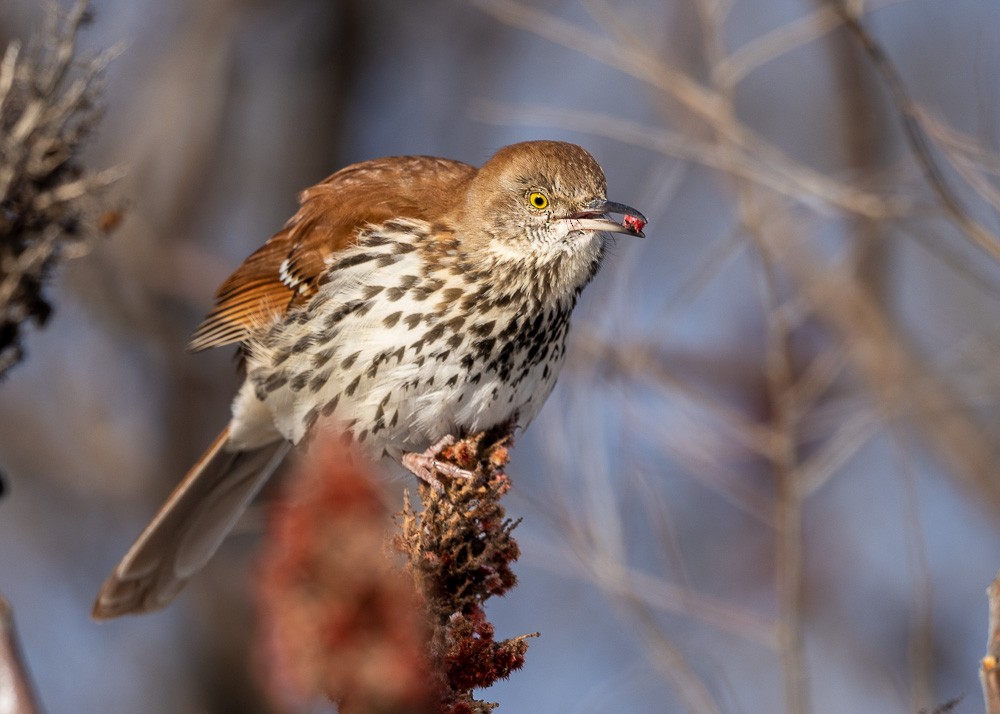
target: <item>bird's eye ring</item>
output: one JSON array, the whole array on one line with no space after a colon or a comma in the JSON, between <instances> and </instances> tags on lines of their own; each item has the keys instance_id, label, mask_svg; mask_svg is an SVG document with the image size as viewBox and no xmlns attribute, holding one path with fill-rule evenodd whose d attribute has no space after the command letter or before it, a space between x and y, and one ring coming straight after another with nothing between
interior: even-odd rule
<instances>
[{"instance_id":1,"label":"bird's eye ring","mask_svg":"<svg viewBox=\"0 0 1000 714\"><path fill-rule=\"evenodd\" d=\"M537 192L531 192L528 196L528 202L534 209L542 210L549 206L549 198L543 193L535 191Z\"/></svg>"}]
</instances>

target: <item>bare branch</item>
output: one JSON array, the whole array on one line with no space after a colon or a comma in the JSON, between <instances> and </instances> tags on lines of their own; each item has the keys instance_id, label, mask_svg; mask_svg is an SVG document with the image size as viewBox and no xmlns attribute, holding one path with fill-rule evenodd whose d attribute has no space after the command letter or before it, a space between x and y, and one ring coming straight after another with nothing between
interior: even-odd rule
<instances>
[{"instance_id":1,"label":"bare branch","mask_svg":"<svg viewBox=\"0 0 1000 714\"><path fill-rule=\"evenodd\" d=\"M831 0L832 4L841 16L847 29L856 37L876 68L899 114L907 141L922 169L929 184L950 217L977 246L996 260L1000 261L1000 239L984 226L974 219L947 181L943 171L934 156L932 144L920 121L921 115L917 105L910 96L895 66L882 47L851 10L840 0Z\"/></svg>"},{"instance_id":2,"label":"bare branch","mask_svg":"<svg viewBox=\"0 0 1000 714\"><path fill-rule=\"evenodd\" d=\"M0 595L0 714L37 714L40 710L31 685L27 670L23 663L15 631L12 610L8 602Z\"/></svg>"},{"instance_id":3,"label":"bare branch","mask_svg":"<svg viewBox=\"0 0 1000 714\"><path fill-rule=\"evenodd\" d=\"M83 143L99 121L100 78L107 64L121 49L116 47L93 60L76 63L77 32L89 17L89 0L78 0L65 16L52 7L47 15L44 32L25 53L16 41L8 46L0 63L0 202L5 207L0 218L0 377L22 357L21 329L28 320L43 324L52 310L44 294L44 285L51 271L61 261L78 254L101 232L99 195L122 175L120 170L93 172L86 170L78 159Z\"/></svg>"},{"instance_id":4,"label":"bare branch","mask_svg":"<svg viewBox=\"0 0 1000 714\"><path fill-rule=\"evenodd\" d=\"M986 708L987 714L1000 714L1000 573L987 589L989 612L989 631L986 654L981 661L980 677Z\"/></svg>"}]
</instances>

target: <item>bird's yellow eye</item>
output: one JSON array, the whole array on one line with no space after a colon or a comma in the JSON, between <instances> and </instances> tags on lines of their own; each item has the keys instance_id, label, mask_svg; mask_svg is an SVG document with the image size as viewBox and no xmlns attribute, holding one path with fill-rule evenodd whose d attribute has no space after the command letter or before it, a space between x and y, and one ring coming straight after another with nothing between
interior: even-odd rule
<instances>
[{"instance_id":1,"label":"bird's yellow eye","mask_svg":"<svg viewBox=\"0 0 1000 714\"><path fill-rule=\"evenodd\" d=\"M531 192L528 197L528 201L533 208L540 210L545 209L549 204L549 200L547 196L540 192Z\"/></svg>"}]
</instances>

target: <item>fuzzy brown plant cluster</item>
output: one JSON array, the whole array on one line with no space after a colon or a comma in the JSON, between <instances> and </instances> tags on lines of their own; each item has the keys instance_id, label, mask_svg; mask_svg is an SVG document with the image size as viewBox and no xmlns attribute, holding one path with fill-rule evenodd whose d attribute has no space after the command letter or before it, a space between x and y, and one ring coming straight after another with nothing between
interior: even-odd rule
<instances>
[{"instance_id":1,"label":"fuzzy brown plant cluster","mask_svg":"<svg viewBox=\"0 0 1000 714\"><path fill-rule=\"evenodd\" d=\"M89 21L88 2L80 1L64 16L52 8L38 37L26 49L17 41L9 43L0 62L0 378L23 356L22 327L30 320L42 326L52 311L44 290L46 280L57 263L81 253L96 234L109 231L117 222L117 213L102 211L98 195L118 176L116 171L93 172L85 168L79 156L83 145L99 121L100 78L114 51L86 62L76 58L78 30Z\"/></svg>"},{"instance_id":2,"label":"fuzzy brown plant cluster","mask_svg":"<svg viewBox=\"0 0 1000 714\"><path fill-rule=\"evenodd\" d=\"M332 445L315 447L301 468L288 481L288 491L272 508L258 582L262 635L258 658L264 681L278 706L292 709L319 695L336 701L342 714L431 712L432 689L425 647L430 633L419 596L411 580L394 561L387 539L393 523L378 480L359 460Z\"/></svg>"},{"instance_id":3,"label":"fuzzy brown plant cluster","mask_svg":"<svg viewBox=\"0 0 1000 714\"><path fill-rule=\"evenodd\" d=\"M293 709L320 695L336 702L342 714L469 714L491 711L497 705L474 699L473 690L485 688L522 666L527 645L524 637L498 641L484 611L485 600L508 591L517 582L511 567L519 552L511 533L516 524L507 518L499 500L511 487L503 468L508 458L509 434L481 434L458 442L441 453L439 460L466 469L472 478L447 478L441 473L441 484L419 486L424 508L416 512L407 500L401 515L402 527L395 537L380 483L358 459L332 446L315 447L298 473L289 478L289 492L273 507L258 580L262 633L258 662L277 705Z\"/></svg>"},{"instance_id":4,"label":"fuzzy brown plant cluster","mask_svg":"<svg viewBox=\"0 0 1000 714\"><path fill-rule=\"evenodd\" d=\"M396 538L397 548L408 557L408 566L426 602L433 632L429 654L433 670L440 679L438 712L445 714L477 714L493 710L498 705L474 699L472 691L488 687L523 666L527 647L526 636L496 641L493 625L485 617L484 604L490 597L503 595L517 583L511 567L520 554L512 533L518 522L508 519L500 500L512 485L503 470L508 462L512 436L509 427L491 432L481 433L455 443L441 452L441 460L466 470L473 478L443 478L440 488L422 482L418 488L424 509L415 513L408 502L402 514L402 533Z\"/></svg>"}]
</instances>

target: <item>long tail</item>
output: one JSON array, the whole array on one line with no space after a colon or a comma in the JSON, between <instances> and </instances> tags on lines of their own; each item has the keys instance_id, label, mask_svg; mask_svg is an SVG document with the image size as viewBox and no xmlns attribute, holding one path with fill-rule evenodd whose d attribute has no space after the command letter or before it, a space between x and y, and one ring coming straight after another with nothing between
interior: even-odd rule
<instances>
[{"instance_id":1,"label":"long tail","mask_svg":"<svg viewBox=\"0 0 1000 714\"><path fill-rule=\"evenodd\" d=\"M163 608L173 599L191 577L204 566L233 527L254 496L287 455L290 444L282 440L251 451L230 451L226 449L229 433L227 427L188 473L102 586L92 610L94 619L107 619L126 614L138 614Z\"/></svg>"}]
</instances>

